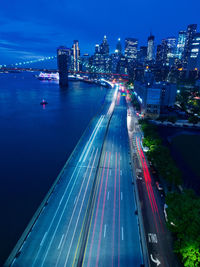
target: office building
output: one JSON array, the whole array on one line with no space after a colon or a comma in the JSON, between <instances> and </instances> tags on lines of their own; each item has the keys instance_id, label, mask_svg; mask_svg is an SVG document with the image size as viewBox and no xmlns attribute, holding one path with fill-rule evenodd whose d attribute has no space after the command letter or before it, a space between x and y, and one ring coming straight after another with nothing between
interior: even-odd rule
<instances>
[{"instance_id":1,"label":"office building","mask_svg":"<svg viewBox=\"0 0 200 267\"><path fill-rule=\"evenodd\" d=\"M59 82L60 86L64 87L68 86L68 59L70 55L70 49L67 48L63 46L60 46L57 50L57 62L59 74Z\"/></svg>"},{"instance_id":2,"label":"office building","mask_svg":"<svg viewBox=\"0 0 200 267\"><path fill-rule=\"evenodd\" d=\"M169 37L162 40L161 47L157 47L159 50L157 52L158 55L156 56L160 59L161 58L162 65L167 66L172 66L174 64L176 56L176 38L174 37Z\"/></svg>"},{"instance_id":3,"label":"office building","mask_svg":"<svg viewBox=\"0 0 200 267\"><path fill-rule=\"evenodd\" d=\"M189 55L187 67L188 70L195 70L200 69L200 33L196 33L193 38L191 42L189 53Z\"/></svg>"},{"instance_id":4,"label":"office building","mask_svg":"<svg viewBox=\"0 0 200 267\"><path fill-rule=\"evenodd\" d=\"M138 52L138 62L143 64L145 61L147 57L147 46L141 46L139 51Z\"/></svg>"},{"instance_id":5,"label":"office building","mask_svg":"<svg viewBox=\"0 0 200 267\"><path fill-rule=\"evenodd\" d=\"M132 38L131 38L126 38L125 41L125 57L127 60L129 64L131 61L135 61L137 58L138 41L138 39Z\"/></svg>"},{"instance_id":6,"label":"office building","mask_svg":"<svg viewBox=\"0 0 200 267\"><path fill-rule=\"evenodd\" d=\"M184 54L185 45L186 41L186 31L179 31L178 41L177 46L177 51L176 55L177 53L177 57L180 61L181 60Z\"/></svg>"},{"instance_id":7,"label":"office building","mask_svg":"<svg viewBox=\"0 0 200 267\"><path fill-rule=\"evenodd\" d=\"M74 40L74 42L72 48L72 69L75 73L76 72L80 71L80 61L79 56L80 58L80 52L78 40Z\"/></svg>"},{"instance_id":8,"label":"office building","mask_svg":"<svg viewBox=\"0 0 200 267\"><path fill-rule=\"evenodd\" d=\"M195 34L196 34L197 28L197 24L190 24L189 26L188 24L186 35L186 39L184 51L184 55L183 60L186 66L188 64L188 60L190 55L191 45L193 39Z\"/></svg>"},{"instance_id":9,"label":"office building","mask_svg":"<svg viewBox=\"0 0 200 267\"><path fill-rule=\"evenodd\" d=\"M162 65L162 45L157 45L156 56L156 64L161 65Z\"/></svg>"},{"instance_id":10,"label":"office building","mask_svg":"<svg viewBox=\"0 0 200 267\"><path fill-rule=\"evenodd\" d=\"M151 34L148 38L148 42L147 53L147 59L148 61L152 61L154 58L154 41L155 37L152 35Z\"/></svg>"},{"instance_id":11,"label":"office building","mask_svg":"<svg viewBox=\"0 0 200 267\"><path fill-rule=\"evenodd\" d=\"M144 79L145 77L144 82L139 81L135 81L134 84L134 91L141 108L141 113L145 117L149 117L154 119L160 116L161 113L166 111L167 107L173 107L176 99L177 88L175 84L171 84L164 82L155 82L153 75L149 70L145 70Z\"/></svg>"},{"instance_id":12,"label":"office building","mask_svg":"<svg viewBox=\"0 0 200 267\"><path fill-rule=\"evenodd\" d=\"M105 35L102 43L100 46L100 52L102 55L109 56L109 45L107 39L107 38Z\"/></svg>"},{"instance_id":13,"label":"office building","mask_svg":"<svg viewBox=\"0 0 200 267\"><path fill-rule=\"evenodd\" d=\"M118 54L122 54L122 49L121 40L119 37L117 43L116 47L116 51Z\"/></svg>"}]
</instances>

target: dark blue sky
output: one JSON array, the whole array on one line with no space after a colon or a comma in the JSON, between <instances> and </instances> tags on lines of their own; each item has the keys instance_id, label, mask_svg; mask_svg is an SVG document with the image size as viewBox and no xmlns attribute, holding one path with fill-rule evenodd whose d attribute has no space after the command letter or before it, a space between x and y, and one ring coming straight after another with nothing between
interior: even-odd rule
<instances>
[{"instance_id":1,"label":"dark blue sky","mask_svg":"<svg viewBox=\"0 0 200 267\"><path fill-rule=\"evenodd\" d=\"M54 56L57 46L62 45L71 46L74 39L78 39L80 44L81 54L86 52L93 53L95 43L100 43L106 33L112 51L114 50L116 41L119 36L124 43L125 37L134 37L139 39L139 45L145 45L150 31L156 36L156 44L160 42L162 38L170 36L177 36L179 30L185 30L188 24L195 23L200 27L199 20L200 0L169 0L165 1L161 0L125 0L121 1L111 0L103 0L99 1L91 0L78 0L74 1L66 0L36 0L32 1L22 0L1 0L0 15L0 64L8 64L28 60L33 60L45 56Z\"/></svg>"}]
</instances>

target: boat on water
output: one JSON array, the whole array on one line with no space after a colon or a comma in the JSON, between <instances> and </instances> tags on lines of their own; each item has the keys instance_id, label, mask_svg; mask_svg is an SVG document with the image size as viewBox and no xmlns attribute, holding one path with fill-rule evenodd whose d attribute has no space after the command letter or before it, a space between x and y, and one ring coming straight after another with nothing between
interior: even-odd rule
<instances>
[{"instance_id":1,"label":"boat on water","mask_svg":"<svg viewBox=\"0 0 200 267\"><path fill-rule=\"evenodd\" d=\"M35 75L36 78L40 80L46 80L50 81L52 80L56 81L59 80L59 75L58 71L57 73L48 73L40 72L40 73L39 75Z\"/></svg>"},{"instance_id":2,"label":"boat on water","mask_svg":"<svg viewBox=\"0 0 200 267\"><path fill-rule=\"evenodd\" d=\"M40 102L41 105L45 105L49 103L44 99Z\"/></svg>"}]
</instances>

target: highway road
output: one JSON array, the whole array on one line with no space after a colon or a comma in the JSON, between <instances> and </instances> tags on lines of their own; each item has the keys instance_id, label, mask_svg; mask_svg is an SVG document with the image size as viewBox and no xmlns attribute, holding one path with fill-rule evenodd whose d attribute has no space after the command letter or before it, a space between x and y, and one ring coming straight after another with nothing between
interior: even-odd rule
<instances>
[{"instance_id":1,"label":"highway road","mask_svg":"<svg viewBox=\"0 0 200 267\"><path fill-rule=\"evenodd\" d=\"M145 237L147 245L148 251L149 262L150 266L171 267L171 266L175 267L180 265L173 251L173 242L172 237L169 231L166 226L164 215L164 197L160 193L155 184L155 181L150 172L148 162L142 146L142 133L138 124L138 118L136 115L136 113L131 105L129 105L129 113L130 115L128 121L129 136L131 141L132 150L134 158L134 164L136 172L136 182L138 190L138 194L142 215L143 222L145 233Z\"/></svg>"},{"instance_id":2,"label":"highway road","mask_svg":"<svg viewBox=\"0 0 200 267\"><path fill-rule=\"evenodd\" d=\"M138 221L133 193L132 176L130 166L130 156L127 151L129 147L126 123L126 106L125 99L118 93L116 88L108 92L106 102L100 114L95 118L87 129L69 161L64 167L61 177L53 192L49 198L40 215L19 250L11 265L23 267L32 266L124 266L140 266L142 263L142 258L139 233L138 228Z\"/></svg>"}]
</instances>

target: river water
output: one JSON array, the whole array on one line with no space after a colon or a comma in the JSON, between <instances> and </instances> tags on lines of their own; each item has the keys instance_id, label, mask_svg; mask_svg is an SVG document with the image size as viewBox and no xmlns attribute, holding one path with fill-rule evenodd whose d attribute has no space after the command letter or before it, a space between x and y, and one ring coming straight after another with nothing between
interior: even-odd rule
<instances>
[{"instance_id":1,"label":"river water","mask_svg":"<svg viewBox=\"0 0 200 267\"><path fill-rule=\"evenodd\" d=\"M0 208L1 212L0 229L0 265L2 265L20 236L53 182L56 178L91 119L100 109L105 97L106 89L101 87L81 82L71 82L67 90L60 89L58 83L54 81L39 81L33 76L37 73L12 73L8 74L0 73ZM44 97L49 102L44 108L40 103Z\"/></svg>"}]
</instances>

